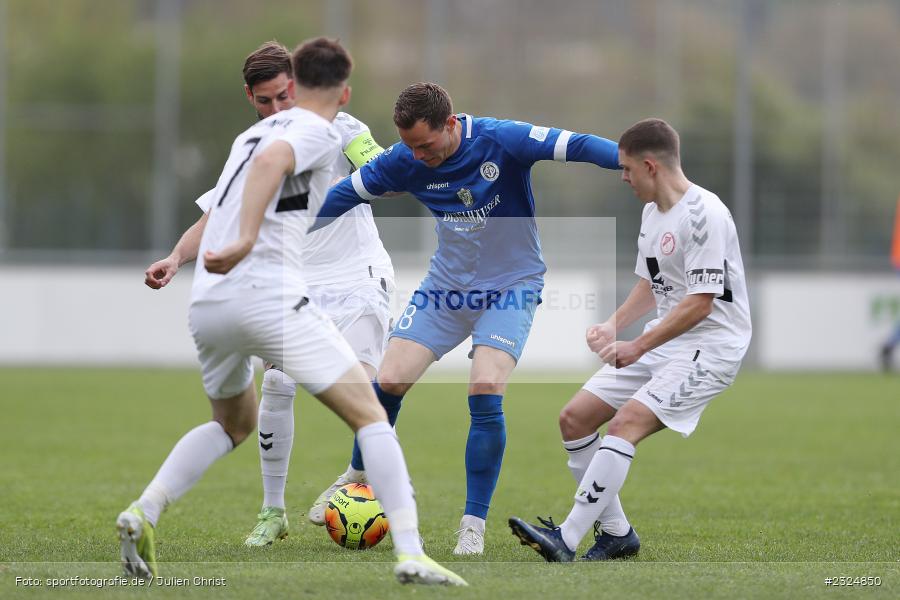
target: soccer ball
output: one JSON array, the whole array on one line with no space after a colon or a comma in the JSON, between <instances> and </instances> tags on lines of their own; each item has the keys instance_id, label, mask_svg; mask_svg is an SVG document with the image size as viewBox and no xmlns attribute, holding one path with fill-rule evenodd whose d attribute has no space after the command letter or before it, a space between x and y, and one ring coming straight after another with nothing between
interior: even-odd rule
<instances>
[{"instance_id":1,"label":"soccer ball","mask_svg":"<svg viewBox=\"0 0 900 600\"><path fill-rule=\"evenodd\" d=\"M375 498L371 485L352 483L339 488L329 500L325 513L325 525L330 536L338 545L350 549L364 550L375 546L385 537L389 528L387 519L379 502Z\"/></svg>"}]
</instances>

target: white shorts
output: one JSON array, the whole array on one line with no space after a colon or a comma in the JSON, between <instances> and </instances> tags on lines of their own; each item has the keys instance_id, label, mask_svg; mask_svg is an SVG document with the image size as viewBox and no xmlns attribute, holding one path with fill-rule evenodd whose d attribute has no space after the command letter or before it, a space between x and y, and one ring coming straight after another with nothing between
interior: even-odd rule
<instances>
[{"instance_id":1,"label":"white shorts","mask_svg":"<svg viewBox=\"0 0 900 600\"><path fill-rule=\"evenodd\" d=\"M392 304L395 287L393 280L385 277L375 277L358 282L317 285L310 286L307 291L310 298L333 322L348 342L360 362L368 364L378 369L386 347L387 337L391 327Z\"/></svg>"},{"instance_id":2,"label":"white shorts","mask_svg":"<svg viewBox=\"0 0 900 600\"><path fill-rule=\"evenodd\" d=\"M663 346L647 353L632 365L619 369L606 365L585 383L583 389L596 396L616 410L620 409L629 399L634 398L649 408L665 426L687 437L694 431L707 404L716 396L732 384L740 367L740 362L727 361L709 356L693 347L668 348Z\"/></svg>"},{"instance_id":3,"label":"white shorts","mask_svg":"<svg viewBox=\"0 0 900 600\"><path fill-rule=\"evenodd\" d=\"M233 299L196 301L190 306L189 323L199 354L205 391L211 399L234 397L252 384L253 372L250 357L256 356L280 366L284 372L314 395L330 387L358 361L331 321L302 294L283 295L280 289L243 289Z\"/></svg>"}]
</instances>

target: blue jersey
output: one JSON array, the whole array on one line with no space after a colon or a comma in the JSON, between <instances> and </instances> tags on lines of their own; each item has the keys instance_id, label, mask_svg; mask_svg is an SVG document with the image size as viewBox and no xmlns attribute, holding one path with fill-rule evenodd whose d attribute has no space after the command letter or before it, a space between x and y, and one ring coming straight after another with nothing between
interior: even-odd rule
<instances>
[{"instance_id":1,"label":"blue jersey","mask_svg":"<svg viewBox=\"0 0 900 600\"><path fill-rule=\"evenodd\" d=\"M317 229L358 204L370 201L387 192L409 192L428 208L436 220L438 247L431 260L429 275L434 283L449 290L501 290L520 283L541 289L545 270L535 219L535 206L530 177L531 165L540 160L590 162L609 169L619 169L617 144L605 138L553 128L534 126L525 122L473 117L461 114L461 146L446 160L434 169L414 158L412 150L398 142L329 191L313 229Z\"/></svg>"}]
</instances>

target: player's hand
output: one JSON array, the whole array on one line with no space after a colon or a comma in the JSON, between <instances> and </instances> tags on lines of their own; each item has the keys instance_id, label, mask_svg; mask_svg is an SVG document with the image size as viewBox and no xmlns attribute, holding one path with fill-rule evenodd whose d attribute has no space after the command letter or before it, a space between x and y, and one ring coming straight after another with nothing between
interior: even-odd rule
<instances>
[{"instance_id":1,"label":"player's hand","mask_svg":"<svg viewBox=\"0 0 900 600\"><path fill-rule=\"evenodd\" d=\"M614 341L602 349L598 354L601 359L606 363L618 368L622 368L630 365L636 362L644 353L643 349L634 341Z\"/></svg>"},{"instance_id":2,"label":"player's hand","mask_svg":"<svg viewBox=\"0 0 900 600\"><path fill-rule=\"evenodd\" d=\"M605 322L589 327L586 332L586 342L592 352L598 353L608 345L615 341L615 328L610 324Z\"/></svg>"},{"instance_id":3,"label":"player's hand","mask_svg":"<svg viewBox=\"0 0 900 600\"><path fill-rule=\"evenodd\" d=\"M240 239L229 244L217 252L207 250L204 254L204 264L207 271L212 273L221 274L227 274L232 269L249 253L254 244L248 240Z\"/></svg>"},{"instance_id":4,"label":"player's hand","mask_svg":"<svg viewBox=\"0 0 900 600\"><path fill-rule=\"evenodd\" d=\"M171 256L156 262L149 266L145 272L145 284L152 289L159 289L166 286L176 274L179 268L178 261Z\"/></svg>"}]
</instances>

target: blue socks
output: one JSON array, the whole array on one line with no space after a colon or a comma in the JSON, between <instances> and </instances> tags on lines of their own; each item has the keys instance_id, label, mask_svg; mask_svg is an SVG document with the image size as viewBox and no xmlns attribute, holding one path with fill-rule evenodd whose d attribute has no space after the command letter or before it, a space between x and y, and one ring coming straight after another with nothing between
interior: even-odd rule
<instances>
[{"instance_id":1,"label":"blue socks","mask_svg":"<svg viewBox=\"0 0 900 600\"><path fill-rule=\"evenodd\" d=\"M472 395L468 397L471 421L465 456L465 462L467 477L467 498L464 514L486 519L491 499L499 477L506 440L505 418L502 409L502 396L489 394Z\"/></svg>"},{"instance_id":2,"label":"blue socks","mask_svg":"<svg viewBox=\"0 0 900 600\"><path fill-rule=\"evenodd\" d=\"M464 514L486 519L491 499L499 477L506 441L506 432L501 395L481 394L468 397L471 422L466 448L465 461L467 480L467 498ZM401 407L402 397L383 392L376 380L373 387L380 402L385 409L390 425L394 425ZM364 465L358 444L355 439L351 467L357 470L364 470Z\"/></svg>"},{"instance_id":3,"label":"blue socks","mask_svg":"<svg viewBox=\"0 0 900 600\"><path fill-rule=\"evenodd\" d=\"M384 408L387 414L389 423L392 427L396 423L397 417L400 410L403 396L397 396L384 392L380 387L377 381L373 381L372 384L379 401ZM351 461L351 468L361 471L365 469L360 449L357 441L354 437L354 443Z\"/></svg>"}]
</instances>

